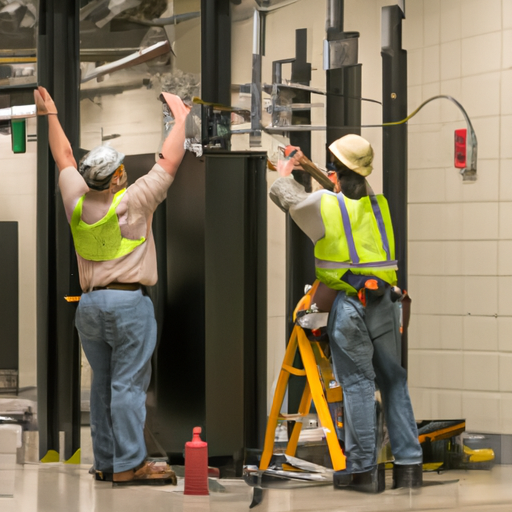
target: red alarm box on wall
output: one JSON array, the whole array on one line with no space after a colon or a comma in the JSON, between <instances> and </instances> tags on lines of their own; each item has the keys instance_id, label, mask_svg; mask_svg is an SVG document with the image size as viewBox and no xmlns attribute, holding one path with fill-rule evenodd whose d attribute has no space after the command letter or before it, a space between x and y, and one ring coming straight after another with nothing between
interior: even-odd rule
<instances>
[{"instance_id":1,"label":"red alarm box on wall","mask_svg":"<svg viewBox=\"0 0 512 512\"><path fill-rule=\"evenodd\" d=\"M456 168L466 168L466 151L467 129L459 129L455 130L454 147L454 164Z\"/></svg>"}]
</instances>

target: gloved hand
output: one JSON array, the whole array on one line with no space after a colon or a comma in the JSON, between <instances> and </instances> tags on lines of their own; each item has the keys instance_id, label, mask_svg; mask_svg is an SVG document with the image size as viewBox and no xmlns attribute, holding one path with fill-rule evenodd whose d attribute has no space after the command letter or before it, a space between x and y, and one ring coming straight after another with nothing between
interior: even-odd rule
<instances>
[{"instance_id":1,"label":"gloved hand","mask_svg":"<svg viewBox=\"0 0 512 512\"><path fill-rule=\"evenodd\" d=\"M37 110L37 114L40 115L57 114L57 110L54 102L47 90L43 87L39 85L38 89L34 90L34 98Z\"/></svg>"},{"instance_id":2,"label":"gloved hand","mask_svg":"<svg viewBox=\"0 0 512 512\"><path fill-rule=\"evenodd\" d=\"M303 154L299 147L289 145L284 148L284 155L286 160L279 159L277 166L277 170L279 174L283 177L289 176L294 168L301 165L300 162L300 158Z\"/></svg>"}]
</instances>

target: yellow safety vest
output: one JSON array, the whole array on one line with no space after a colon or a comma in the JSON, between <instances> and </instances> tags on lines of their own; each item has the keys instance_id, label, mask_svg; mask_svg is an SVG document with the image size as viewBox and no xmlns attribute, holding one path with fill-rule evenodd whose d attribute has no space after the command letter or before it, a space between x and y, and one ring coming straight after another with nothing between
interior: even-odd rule
<instances>
[{"instance_id":1,"label":"yellow safety vest","mask_svg":"<svg viewBox=\"0 0 512 512\"><path fill-rule=\"evenodd\" d=\"M350 294L354 294L363 287L366 280L372 277L394 286L397 281L396 273L397 263L395 259L394 234L387 200L381 195L366 196L358 200L349 199L341 193L337 195L331 194L323 194L321 200L321 214L325 229L325 236L315 243L315 261L317 278L331 288L345 291Z\"/></svg>"},{"instance_id":2,"label":"yellow safety vest","mask_svg":"<svg viewBox=\"0 0 512 512\"><path fill-rule=\"evenodd\" d=\"M111 205L106 215L101 219L93 224L88 224L81 220L83 203L85 195L80 198L72 214L70 225L76 251L82 258L92 261L107 261L117 259L130 253L138 246L145 242L145 237L135 240L127 239L122 236L116 211L115 211L127 189L123 189L115 194Z\"/></svg>"}]
</instances>

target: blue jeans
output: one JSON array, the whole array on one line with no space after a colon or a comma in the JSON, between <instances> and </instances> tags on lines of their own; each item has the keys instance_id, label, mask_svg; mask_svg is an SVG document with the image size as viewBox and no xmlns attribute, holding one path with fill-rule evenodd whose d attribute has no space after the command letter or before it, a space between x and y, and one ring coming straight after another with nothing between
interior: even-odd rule
<instances>
[{"instance_id":1,"label":"blue jeans","mask_svg":"<svg viewBox=\"0 0 512 512\"><path fill-rule=\"evenodd\" d=\"M83 294L76 313L76 325L84 351L93 371L91 390L91 432L96 470L115 473L133 469L144 460L147 454L144 437L144 427L146 415L146 392L151 378L151 359L156 343L156 323L153 302L140 291L100 290Z\"/></svg>"},{"instance_id":2,"label":"blue jeans","mask_svg":"<svg viewBox=\"0 0 512 512\"><path fill-rule=\"evenodd\" d=\"M422 462L422 451L418 439L417 429L408 390L406 372L401 365L401 346L398 303L391 301L390 288L386 287L380 297L368 292L366 308L362 305L357 296L350 296L341 291L337 295L329 316L328 331L335 373L343 389L344 400L345 444L348 472L353 473L363 472L375 467L377 454L376 440L377 432L375 405L375 390L376 384L380 391L393 455L397 464L413 464Z\"/></svg>"}]
</instances>

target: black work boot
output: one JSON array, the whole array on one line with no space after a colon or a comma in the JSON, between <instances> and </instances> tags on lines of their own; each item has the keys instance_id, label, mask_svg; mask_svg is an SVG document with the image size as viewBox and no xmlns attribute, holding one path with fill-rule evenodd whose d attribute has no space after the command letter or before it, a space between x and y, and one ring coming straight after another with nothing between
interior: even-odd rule
<instances>
[{"instance_id":1,"label":"black work boot","mask_svg":"<svg viewBox=\"0 0 512 512\"><path fill-rule=\"evenodd\" d=\"M422 486L422 475L423 469L421 463L415 464L393 464L393 489L398 488L418 488Z\"/></svg>"},{"instance_id":2,"label":"black work boot","mask_svg":"<svg viewBox=\"0 0 512 512\"><path fill-rule=\"evenodd\" d=\"M335 489L355 490L355 491L374 494L383 492L385 489L385 478L384 465L380 464L372 469L361 473L348 473L344 470L334 472L333 477L333 485Z\"/></svg>"},{"instance_id":3,"label":"black work boot","mask_svg":"<svg viewBox=\"0 0 512 512\"><path fill-rule=\"evenodd\" d=\"M379 464L370 470L362 473L354 473L352 476L352 481L349 485L348 488L361 492L375 494L383 492L385 489L385 468L384 464Z\"/></svg>"},{"instance_id":4,"label":"black work boot","mask_svg":"<svg viewBox=\"0 0 512 512\"><path fill-rule=\"evenodd\" d=\"M333 484L334 488L339 489L345 489L351 484L352 480L352 475L345 470L335 471L333 474Z\"/></svg>"}]
</instances>

